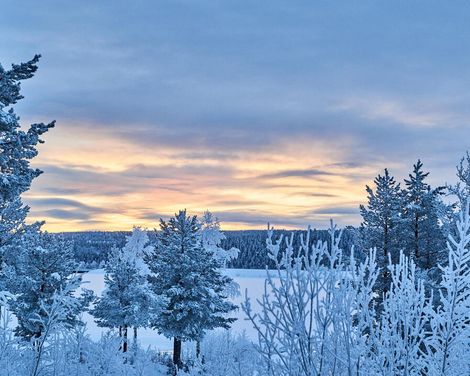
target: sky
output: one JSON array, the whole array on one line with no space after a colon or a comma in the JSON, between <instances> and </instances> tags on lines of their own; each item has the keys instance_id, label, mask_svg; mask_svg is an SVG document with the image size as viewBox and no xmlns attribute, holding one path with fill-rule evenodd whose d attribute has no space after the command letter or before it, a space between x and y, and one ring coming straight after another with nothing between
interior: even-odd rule
<instances>
[{"instance_id":1,"label":"sky","mask_svg":"<svg viewBox=\"0 0 470 376\"><path fill-rule=\"evenodd\" d=\"M265 228L267 221L279 228L327 227L331 217L341 225L361 223L358 206L366 201L365 185L386 167L400 180L406 176L418 158L422 158L433 185L455 182L455 166L470 146L470 6L468 2L404 1L176 1L21 1L3 0L0 5L0 63L6 67L32 58L35 53L43 54L35 77L22 84L24 99L14 107L25 127L34 122L57 120L57 126L47 134L33 165L44 171L24 198L31 208L30 220L45 219L48 231L105 230L128 230L134 225L155 228L159 221L184 208L197 215L208 209L219 217L224 229Z\"/></svg>"}]
</instances>

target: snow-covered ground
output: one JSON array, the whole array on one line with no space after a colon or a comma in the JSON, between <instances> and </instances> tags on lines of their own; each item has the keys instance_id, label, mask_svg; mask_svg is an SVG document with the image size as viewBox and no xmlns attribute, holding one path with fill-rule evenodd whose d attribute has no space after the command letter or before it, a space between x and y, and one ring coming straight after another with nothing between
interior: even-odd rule
<instances>
[{"instance_id":1,"label":"snow-covered ground","mask_svg":"<svg viewBox=\"0 0 470 376\"><path fill-rule=\"evenodd\" d=\"M266 270L230 269L226 269L224 273L235 280L240 286L240 296L231 299L232 301L240 307L240 303L244 300L245 294L245 290L248 290L248 294L252 301L253 308L256 308L255 300L263 295L264 283L266 274ZM166 351L171 349L172 345L171 341L163 336L158 335L156 331L149 329L139 329L138 335L139 341L144 348L150 346L157 350ZM83 279L83 287L94 291L97 295L101 295L104 288L104 272L101 268L84 274ZM232 326L232 331L236 334L242 334L244 331L248 338L255 339L257 335L249 322L245 320L245 316L241 308L232 315L238 319ZM93 339L98 339L101 334L108 329L98 327L90 314L85 314L84 319L87 324L88 332Z\"/></svg>"}]
</instances>

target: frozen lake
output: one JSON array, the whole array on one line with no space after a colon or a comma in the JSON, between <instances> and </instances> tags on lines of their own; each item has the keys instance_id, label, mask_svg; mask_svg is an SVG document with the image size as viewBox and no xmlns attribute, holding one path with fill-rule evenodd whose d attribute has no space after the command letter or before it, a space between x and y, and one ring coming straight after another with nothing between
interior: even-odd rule
<instances>
[{"instance_id":1,"label":"frozen lake","mask_svg":"<svg viewBox=\"0 0 470 376\"><path fill-rule=\"evenodd\" d=\"M248 294L252 301L252 305L255 307L255 300L263 295L264 283L266 274L266 270L230 269L225 269L224 273L239 284L241 295L230 300L240 307L245 295L245 289L248 289ZM171 340L159 335L156 331L149 329L139 329L138 336L138 340L143 347L150 346L157 350L165 351L173 349ZM104 270L99 269L83 274L83 287L93 290L99 297L104 289ZM250 323L246 321L244 312L240 309L233 313L232 317L238 318L232 325L232 331L236 334L241 334L245 332L248 338L256 339L256 334ZM98 327L94 321L94 319L90 314L86 313L83 318L87 325L87 331L93 339L99 339L102 333L108 329Z\"/></svg>"}]
</instances>

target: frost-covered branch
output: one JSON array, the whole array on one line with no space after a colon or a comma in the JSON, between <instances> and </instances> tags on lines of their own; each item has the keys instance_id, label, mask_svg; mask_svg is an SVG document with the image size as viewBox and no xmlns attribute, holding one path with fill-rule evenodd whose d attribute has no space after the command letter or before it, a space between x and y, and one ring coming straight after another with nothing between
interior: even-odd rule
<instances>
[{"instance_id":1,"label":"frost-covered branch","mask_svg":"<svg viewBox=\"0 0 470 376\"><path fill-rule=\"evenodd\" d=\"M440 305L435 309L430 310L430 321L431 331L427 341L427 354L428 374L432 376L444 376L470 374L470 364L468 360L470 355L470 252L468 248L470 241L470 227L469 202L459 214L459 219L456 224L457 233L455 237L450 235L447 243L448 253L448 264L441 268L443 274L440 290Z\"/></svg>"},{"instance_id":2,"label":"frost-covered branch","mask_svg":"<svg viewBox=\"0 0 470 376\"><path fill-rule=\"evenodd\" d=\"M357 265L354 260L353 251L349 263L343 261L343 254L339 246L341 234L332 223L330 230L330 242L310 242L310 228L301 240L301 247L296 251L293 247L293 236L273 240L273 228L268 229L267 245L269 256L275 264L276 270L267 272L264 295L257 302L261 310L255 311L247 295L242 307L258 333L257 349L264 359L267 372L271 375L300 375L355 374L357 369L361 367L367 343L365 336L370 327L372 318L372 289L377 278L375 252L371 252L364 263Z\"/></svg>"}]
</instances>

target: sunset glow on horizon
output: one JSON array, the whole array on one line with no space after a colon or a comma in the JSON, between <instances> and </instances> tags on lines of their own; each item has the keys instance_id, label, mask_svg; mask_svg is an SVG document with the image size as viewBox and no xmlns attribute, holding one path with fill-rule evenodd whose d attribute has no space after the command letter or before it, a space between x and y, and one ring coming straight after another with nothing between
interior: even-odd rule
<instances>
[{"instance_id":1,"label":"sunset glow on horizon","mask_svg":"<svg viewBox=\"0 0 470 376\"><path fill-rule=\"evenodd\" d=\"M25 200L32 208L30 220L46 219L46 230L53 231L101 230L129 230L134 225L150 228L156 227L160 217L166 217L183 208L196 215L208 209L219 215L225 229L265 228L268 221L283 228L300 228L312 223L327 224L330 217L340 217L344 224L357 222L357 204L362 199L365 181L377 171L369 167L341 163L341 153L335 156L318 146L306 145L304 151L290 150L287 145L266 146L262 152L229 153L225 156L211 156L203 150L182 150L157 144L151 149L143 149L139 146L98 130L59 125L49 133L34 164L43 170L44 174L38 178ZM330 159L321 160L321 155L329 155Z\"/></svg>"}]
</instances>

